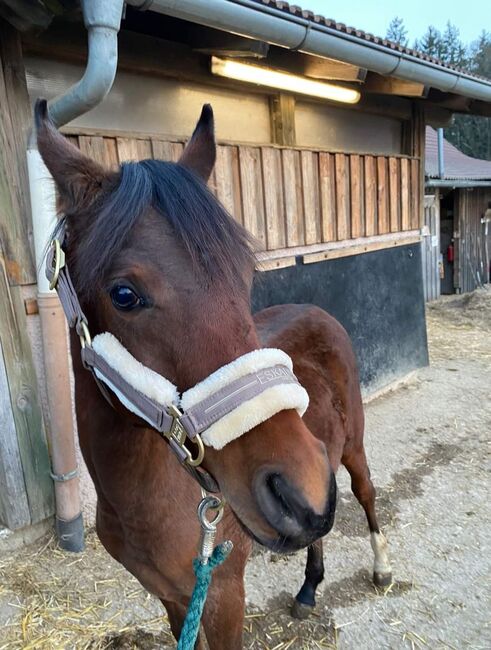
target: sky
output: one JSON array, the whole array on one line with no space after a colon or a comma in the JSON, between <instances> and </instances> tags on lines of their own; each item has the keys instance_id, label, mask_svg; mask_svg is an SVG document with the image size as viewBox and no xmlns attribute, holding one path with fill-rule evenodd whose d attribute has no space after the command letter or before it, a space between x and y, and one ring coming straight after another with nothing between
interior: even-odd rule
<instances>
[{"instance_id":1,"label":"sky","mask_svg":"<svg viewBox=\"0 0 491 650\"><path fill-rule=\"evenodd\" d=\"M415 38L420 37L430 24L443 31L448 19L459 28L463 43L469 43L477 38L483 29L491 30L491 0L481 0L413 0L402 2L385 2L370 0L343 0L343 2L331 2L327 0L290 0L290 4L300 5L304 9L309 9L324 16L379 36L385 36L388 25L393 17L398 16L403 19L409 34L409 45L413 44Z\"/></svg>"}]
</instances>

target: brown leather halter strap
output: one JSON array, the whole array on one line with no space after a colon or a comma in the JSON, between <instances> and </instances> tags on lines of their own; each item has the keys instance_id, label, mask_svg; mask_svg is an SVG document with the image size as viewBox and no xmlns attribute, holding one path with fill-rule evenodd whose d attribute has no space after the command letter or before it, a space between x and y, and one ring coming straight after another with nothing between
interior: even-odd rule
<instances>
[{"instance_id":1,"label":"brown leather halter strap","mask_svg":"<svg viewBox=\"0 0 491 650\"><path fill-rule=\"evenodd\" d=\"M87 319L82 310L65 261L63 248L64 232L62 232L59 239L55 239L47 255L46 274L52 288L56 289L70 327L75 329L80 337L82 349L81 354L84 367L91 371L102 393L109 403L113 406L111 397L107 387L112 388L118 393L157 431L166 439L179 460L204 489L210 492L216 492L220 489L215 479L199 465L204 452L200 434L243 403L259 395L272 386L289 383L299 384L297 378L286 366L278 365L238 378L182 413L178 409L175 405L162 405L136 389L99 354L92 348ZM200 452L195 460L185 445L186 437L198 444Z\"/></svg>"}]
</instances>

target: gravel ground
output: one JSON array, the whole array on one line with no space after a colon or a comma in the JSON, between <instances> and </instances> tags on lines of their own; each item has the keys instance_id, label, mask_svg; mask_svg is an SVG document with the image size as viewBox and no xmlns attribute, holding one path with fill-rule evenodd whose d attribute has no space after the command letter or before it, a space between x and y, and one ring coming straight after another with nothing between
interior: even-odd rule
<instances>
[{"instance_id":1,"label":"gravel ground","mask_svg":"<svg viewBox=\"0 0 491 650\"><path fill-rule=\"evenodd\" d=\"M446 298L427 308L431 366L418 372L408 384L367 404L366 446L373 478L378 490L379 519L389 540L395 583L386 590L375 590L370 580L372 557L364 516L350 492L345 470L338 474L340 493L335 527L325 541L326 578L318 591L318 605L310 620L299 622L289 616L289 604L302 582L306 552L282 558L258 550L248 565L245 648L285 650L328 648L362 650L411 648L464 650L491 649L490 610L490 566L489 435L491 428L491 291L482 290L468 296ZM140 588L138 583L108 557L91 531L85 553L70 557L58 550L50 538L21 551L0 557L0 649L123 648L174 648L160 605Z\"/></svg>"}]
</instances>

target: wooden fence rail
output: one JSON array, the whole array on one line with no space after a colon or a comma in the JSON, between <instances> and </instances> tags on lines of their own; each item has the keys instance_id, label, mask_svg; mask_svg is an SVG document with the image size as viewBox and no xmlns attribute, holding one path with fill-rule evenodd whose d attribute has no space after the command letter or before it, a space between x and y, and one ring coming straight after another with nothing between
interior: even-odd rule
<instances>
[{"instance_id":1,"label":"wooden fence rail","mask_svg":"<svg viewBox=\"0 0 491 650\"><path fill-rule=\"evenodd\" d=\"M272 250L414 230L420 228L420 162L418 158L363 155L278 147L219 144L217 150L217 162L210 181L210 187L229 212L255 236L262 250ZM68 137L84 151L105 164L115 165L126 160L138 160L149 158L177 160L182 152L184 143L151 138L139 139L80 135Z\"/></svg>"}]
</instances>

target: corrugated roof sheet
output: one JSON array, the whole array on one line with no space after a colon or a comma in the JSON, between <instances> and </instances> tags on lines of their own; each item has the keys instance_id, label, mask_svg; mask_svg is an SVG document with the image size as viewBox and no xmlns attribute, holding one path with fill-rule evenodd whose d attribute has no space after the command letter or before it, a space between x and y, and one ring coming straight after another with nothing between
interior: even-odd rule
<instances>
[{"instance_id":1,"label":"corrugated roof sheet","mask_svg":"<svg viewBox=\"0 0 491 650\"><path fill-rule=\"evenodd\" d=\"M470 157L461 152L447 140L444 140L444 179L453 180L491 180L491 161L482 160ZM427 177L434 178L438 178L438 148L437 131L427 126L426 131L426 141L425 172Z\"/></svg>"},{"instance_id":2,"label":"corrugated roof sheet","mask_svg":"<svg viewBox=\"0 0 491 650\"><path fill-rule=\"evenodd\" d=\"M431 62L441 67L463 72L478 79L484 78L446 63L441 60L414 49L402 46L392 41L374 35L359 29L354 28L317 14L309 10L305 10L298 6L290 4L281 0L253 0L256 4L272 7L279 10L311 21L325 26L336 31L343 33L374 43L392 50L396 50L419 59Z\"/></svg>"}]
</instances>

